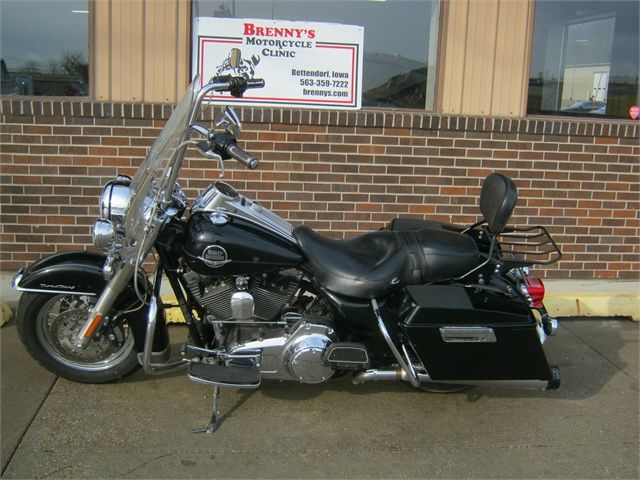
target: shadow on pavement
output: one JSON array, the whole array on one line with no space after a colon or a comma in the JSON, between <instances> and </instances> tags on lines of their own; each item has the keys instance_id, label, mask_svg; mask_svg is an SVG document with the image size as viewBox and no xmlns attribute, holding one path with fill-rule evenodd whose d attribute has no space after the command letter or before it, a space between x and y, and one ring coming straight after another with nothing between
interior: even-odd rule
<instances>
[{"instance_id":1,"label":"shadow on pavement","mask_svg":"<svg viewBox=\"0 0 640 480\"><path fill-rule=\"evenodd\" d=\"M549 363L560 367L561 383L559 390L541 390L519 386L497 386L481 385L464 392L443 394L465 398L470 402L476 402L481 398L507 398L542 397L552 399L578 399L591 397L596 394L608 383L612 376L620 372L637 380L637 373L632 370L638 358L633 358L633 352L637 353L639 324L628 320L614 319L562 319L558 335L548 338L544 347ZM352 385L350 373L321 384L314 385L268 380L264 380L259 390L266 396L294 401L306 401L321 395L325 390L340 391L353 395L366 395L378 392L393 392L423 395L444 395L419 391L404 383L396 382L372 382L360 385ZM150 376L140 371L121 382L142 382L186 375L186 369L180 369L158 376ZM171 326L172 352L179 352L187 330L180 326Z\"/></svg>"}]
</instances>

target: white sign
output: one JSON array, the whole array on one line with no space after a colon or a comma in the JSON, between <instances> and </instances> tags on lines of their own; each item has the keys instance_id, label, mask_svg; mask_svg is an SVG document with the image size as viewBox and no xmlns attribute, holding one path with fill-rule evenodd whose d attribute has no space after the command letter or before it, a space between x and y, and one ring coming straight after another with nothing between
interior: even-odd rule
<instances>
[{"instance_id":1,"label":"white sign","mask_svg":"<svg viewBox=\"0 0 640 480\"><path fill-rule=\"evenodd\" d=\"M241 75L247 78L260 78L265 80L265 88L246 91L242 100L227 94L214 94L210 101L224 103L239 103L247 105L296 105L320 108L357 109L361 107L362 50L364 27L336 24L250 19L237 19L200 17L194 19L193 32L193 74L199 73L202 85L206 84L215 75Z\"/></svg>"}]
</instances>

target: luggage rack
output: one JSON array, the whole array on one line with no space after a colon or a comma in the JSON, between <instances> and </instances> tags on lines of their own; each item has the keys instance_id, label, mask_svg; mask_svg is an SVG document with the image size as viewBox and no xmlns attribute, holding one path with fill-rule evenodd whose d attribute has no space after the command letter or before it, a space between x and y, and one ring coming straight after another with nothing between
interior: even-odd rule
<instances>
[{"instance_id":1,"label":"luggage rack","mask_svg":"<svg viewBox=\"0 0 640 480\"><path fill-rule=\"evenodd\" d=\"M499 244L498 259L510 268L514 268L535 265L547 265L556 262L561 259L562 254L559 248L547 230L542 226L533 226L529 227L506 227L496 238Z\"/></svg>"}]
</instances>

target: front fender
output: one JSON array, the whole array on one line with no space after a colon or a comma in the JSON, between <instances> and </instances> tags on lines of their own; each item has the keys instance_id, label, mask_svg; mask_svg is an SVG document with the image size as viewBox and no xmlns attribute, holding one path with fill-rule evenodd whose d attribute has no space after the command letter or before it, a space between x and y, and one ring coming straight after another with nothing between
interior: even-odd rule
<instances>
[{"instance_id":1,"label":"front fender","mask_svg":"<svg viewBox=\"0 0 640 480\"><path fill-rule=\"evenodd\" d=\"M106 256L84 251L70 251L57 253L43 258L31 265L18 271L13 280L12 285L15 290L39 293L59 293L94 296L100 294L107 283L102 274L102 269Z\"/></svg>"},{"instance_id":2,"label":"front fender","mask_svg":"<svg viewBox=\"0 0 640 480\"><path fill-rule=\"evenodd\" d=\"M43 258L29 266L18 271L13 280L12 285L14 289L22 292L76 295L99 296L107 284L102 271L106 256L100 254L83 251L69 251L54 254ZM148 304L141 308L126 314L125 318L134 336L137 351L142 351L144 347L146 328L146 319L148 312ZM154 352L164 350L168 343L168 334L163 310L159 310L153 348ZM119 305L123 308L130 307L132 302L137 298L131 278L130 284L120 295L115 308ZM146 279L139 282L139 287L143 288L147 284Z\"/></svg>"}]
</instances>

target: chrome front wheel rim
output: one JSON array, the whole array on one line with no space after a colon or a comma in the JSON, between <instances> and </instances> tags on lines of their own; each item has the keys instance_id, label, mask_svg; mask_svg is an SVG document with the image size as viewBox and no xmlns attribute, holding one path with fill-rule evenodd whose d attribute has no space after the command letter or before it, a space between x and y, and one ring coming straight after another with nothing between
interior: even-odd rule
<instances>
[{"instance_id":1,"label":"chrome front wheel rim","mask_svg":"<svg viewBox=\"0 0 640 480\"><path fill-rule=\"evenodd\" d=\"M134 348L134 341L133 336L126 325L117 325L109 334L93 340L84 348L76 348L74 340L88 316L89 303L90 297L82 296L58 295L48 300L38 314L36 321L36 331L37 337L45 352L61 364L76 370L97 372L107 370L118 365L128 358Z\"/></svg>"}]
</instances>

